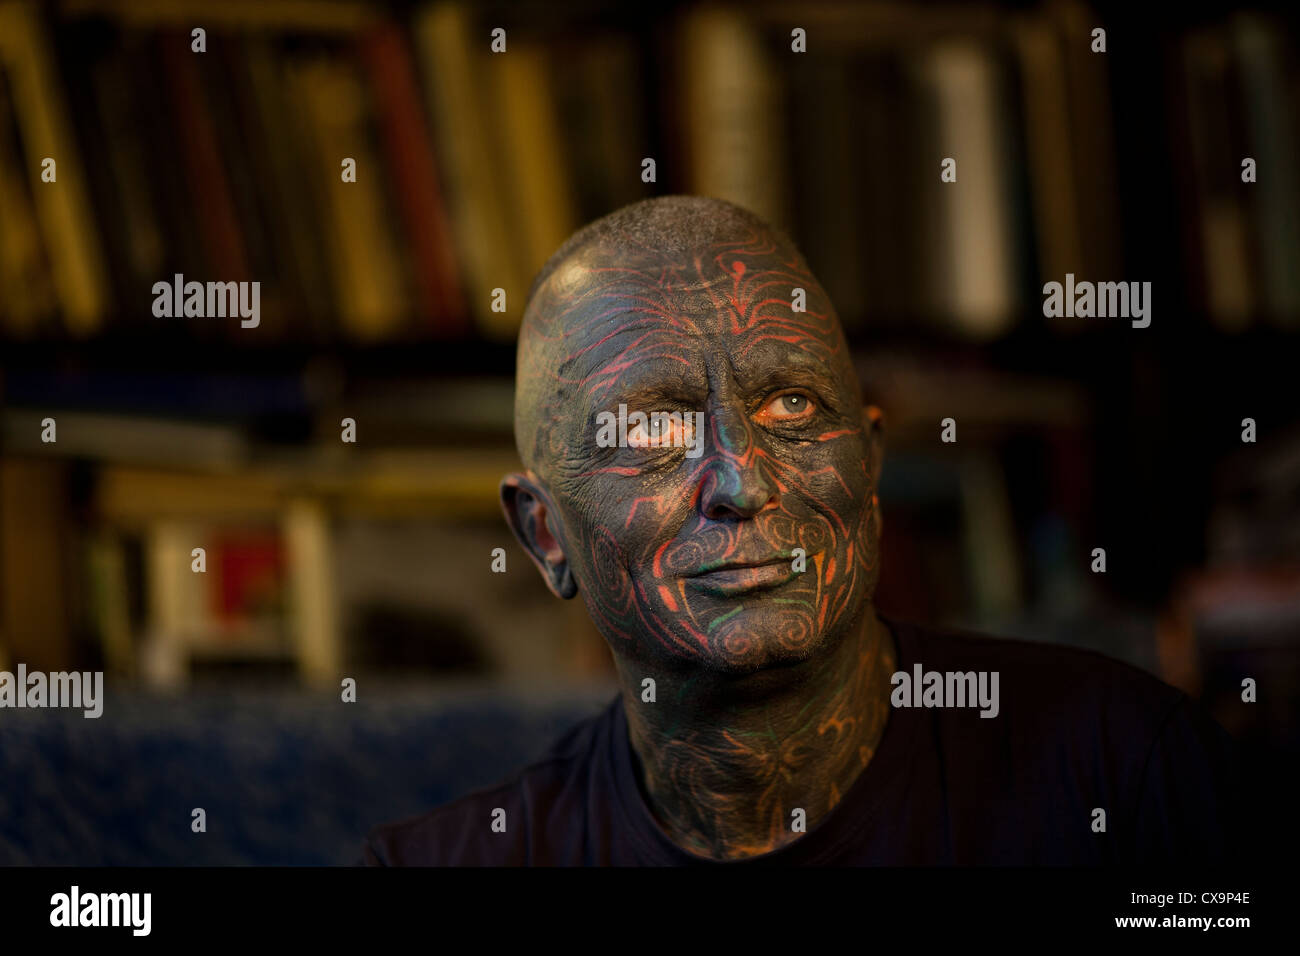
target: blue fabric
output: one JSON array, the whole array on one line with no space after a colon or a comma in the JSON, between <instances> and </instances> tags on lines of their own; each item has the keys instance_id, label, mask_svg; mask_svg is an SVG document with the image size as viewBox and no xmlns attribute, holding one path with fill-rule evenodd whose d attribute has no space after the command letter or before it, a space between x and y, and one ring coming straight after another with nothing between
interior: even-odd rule
<instances>
[{"instance_id":1,"label":"blue fabric","mask_svg":"<svg viewBox=\"0 0 1300 956\"><path fill-rule=\"evenodd\" d=\"M230 693L200 691L169 697L128 694L106 687L103 717L90 720L71 710L0 710L0 864L75 865L348 865L357 859L364 836L372 826L425 811L476 788L494 783L539 755L568 728L612 699L613 687L591 687L523 696L499 689L450 690L425 687L377 688L362 680L356 704L301 692L246 691ZM192 809L206 810L207 833L191 832Z\"/></svg>"}]
</instances>

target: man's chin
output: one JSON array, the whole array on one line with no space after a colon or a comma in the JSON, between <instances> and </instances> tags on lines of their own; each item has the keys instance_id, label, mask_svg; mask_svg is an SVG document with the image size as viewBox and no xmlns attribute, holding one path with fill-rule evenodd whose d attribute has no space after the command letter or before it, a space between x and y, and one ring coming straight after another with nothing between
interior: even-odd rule
<instances>
[{"instance_id":1,"label":"man's chin","mask_svg":"<svg viewBox=\"0 0 1300 956\"><path fill-rule=\"evenodd\" d=\"M815 602L788 588L762 595L751 595L741 600L696 597L688 619L678 608L645 607L644 615L670 624L671 631L643 644L644 652L632 656L641 658L644 666L654 660L684 677L748 680L769 672L776 681L795 679L800 665L816 660L831 652L834 635L821 628ZM618 656L618 643L611 640L611 648Z\"/></svg>"},{"instance_id":2,"label":"man's chin","mask_svg":"<svg viewBox=\"0 0 1300 956\"><path fill-rule=\"evenodd\" d=\"M704 664L709 670L720 675L740 680L761 678L765 673L777 681L794 678L793 671L819 654L826 645L825 636L817 632L805 631L800 627L793 628L754 626L744 627L743 622L737 621L736 626L717 635L716 641L710 641L710 652Z\"/></svg>"}]
</instances>

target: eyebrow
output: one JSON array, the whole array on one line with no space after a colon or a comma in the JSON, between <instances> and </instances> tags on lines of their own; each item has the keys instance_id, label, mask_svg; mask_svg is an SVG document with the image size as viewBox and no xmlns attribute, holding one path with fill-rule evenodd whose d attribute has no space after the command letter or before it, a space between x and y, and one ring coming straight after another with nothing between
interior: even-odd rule
<instances>
[{"instance_id":1,"label":"eyebrow","mask_svg":"<svg viewBox=\"0 0 1300 956\"><path fill-rule=\"evenodd\" d=\"M784 362L765 362L760 372L753 377L740 382L742 389L750 393L763 392L777 387L813 383L820 385L833 396L837 391L837 380L833 373L824 363L788 360Z\"/></svg>"},{"instance_id":2,"label":"eyebrow","mask_svg":"<svg viewBox=\"0 0 1300 956\"><path fill-rule=\"evenodd\" d=\"M586 403L591 411L606 407L615 407L621 402L631 407L654 404L691 405L702 403L707 398L708 384L693 368L674 361L651 358L615 378L601 396L589 398Z\"/></svg>"},{"instance_id":3,"label":"eyebrow","mask_svg":"<svg viewBox=\"0 0 1300 956\"><path fill-rule=\"evenodd\" d=\"M684 381L650 381L629 382L626 386L616 385L609 390L607 397L602 404L616 405L620 403L626 404L629 408L644 407L656 404L671 405L703 405L708 386L703 383L693 387Z\"/></svg>"}]
</instances>

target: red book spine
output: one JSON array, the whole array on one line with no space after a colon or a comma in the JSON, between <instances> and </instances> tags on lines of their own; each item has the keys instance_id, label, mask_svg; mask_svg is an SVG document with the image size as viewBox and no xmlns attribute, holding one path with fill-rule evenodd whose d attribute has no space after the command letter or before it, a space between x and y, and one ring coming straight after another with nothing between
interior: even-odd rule
<instances>
[{"instance_id":1,"label":"red book spine","mask_svg":"<svg viewBox=\"0 0 1300 956\"><path fill-rule=\"evenodd\" d=\"M440 185L433 146L424 115L413 61L402 34L391 24L369 31L361 40L361 57L370 77L388 166L394 181L406 236L411 244L418 288L427 313L433 317L438 331L447 338L465 335L469 328L466 306L453 247L450 224Z\"/></svg>"},{"instance_id":2,"label":"red book spine","mask_svg":"<svg viewBox=\"0 0 1300 956\"><path fill-rule=\"evenodd\" d=\"M193 210L200 225L209 262L219 275L186 277L199 281L244 281L249 279L248 260L229 182L222 162L220 146L204 100L197 68L192 59L188 34L168 31L161 36L163 63L180 134L180 143L193 201ZM228 144L228 148L239 148L239 144Z\"/></svg>"}]
</instances>

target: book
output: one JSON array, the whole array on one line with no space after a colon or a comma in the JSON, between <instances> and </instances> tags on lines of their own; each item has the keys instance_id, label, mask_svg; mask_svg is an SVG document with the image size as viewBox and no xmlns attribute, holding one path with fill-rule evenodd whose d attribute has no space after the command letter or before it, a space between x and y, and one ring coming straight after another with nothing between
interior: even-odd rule
<instances>
[{"instance_id":1,"label":"book","mask_svg":"<svg viewBox=\"0 0 1300 956\"><path fill-rule=\"evenodd\" d=\"M78 149L78 157L99 157L99 161L86 164L85 170L99 244L103 253L111 303L129 300L142 280L136 281L137 254L144 250L132 242L138 225L134 218L147 214L148 207L136 207L125 200L132 186L131 171L118 183L124 143L109 134L108 124L119 119L117 111L102 108L117 105L121 85L111 66L120 50L121 32L105 24L76 21L52 33L52 45L70 114L75 120L71 127Z\"/></svg>"},{"instance_id":2,"label":"book","mask_svg":"<svg viewBox=\"0 0 1300 956\"><path fill-rule=\"evenodd\" d=\"M650 154L649 128L655 119L649 106L641 55L632 38L621 34L585 32L576 38L553 37L550 57L563 163L571 172L569 177L579 222L586 223L645 196L650 186L640 180L641 160Z\"/></svg>"},{"instance_id":3,"label":"book","mask_svg":"<svg viewBox=\"0 0 1300 956\"><path fill-rule=\"evenodd\" d=\"M49 261L38 225L15 117L7 73L0 69L0 223L5 225L0 230L0 326L15 338L25 338L37 334L56 313L57 305Z\"/></svg>"},{"instance_id":4,"label":"book","mask_svg":"<svg viewBox=\"0 0 1300 956\"><path fill-rule=\"evenodd\" d=\"M1272 22L1258 15L1239 13L1231 21L1230 40L1241 80L1242 102L1238 105L1249 135L1249 154L1257 161L1257 181L1248 185L1241 182L1240 156L1234 167L1223 171L1232 176L1233 188L1245 191L1253 225L1251 255L1259 261L1261 281L1261 306L1265 320L1280 328L1300 330L1300 195L1295 170L1300 167L1300 132L1295 121L1294 54Z\"/></svg>"},{"instance_id":5,"label":"book","mask_svg":"<svg viewBox=\"0 0 1300 956\"><path fill-rule=\"evenodd\" d=\"M1033 232L1038 266L1037 285L1061 280L1068 273L1086 275L1079 214L1079 195L1072 162L1074 136L1062 36L1049 19L1037 14L1018 14L1009 26L1010 40L1017 59L1028 162L1026 166L1032 198ZM1083 327L1084 320L1063 316L1045 320L1061 331Z\"/></svg>"},{"instance_id":6,"label":"book","mask_svg":"<svg viewBox=\"0 0 1300 956\"><path fill-rule=\"evenodd\" d=\"M204 91L197 59L191 51L189 35L178 30L164 30L157 33L155 40L169 95L173 128L178 131L181 159L188 187L188 201L183 208L191 214L190 228L198 228L210 271L200 274L204 281L248 281L251 277L246 241L235 207L235 200L223 156L223 145L213 122L212 110Z\"/></svg>"},{"instance_id":7,"label":"book","mask_svg":"<svg viewBox=\"0 0 1300 956\"><path fill-rule=\"evenodd\" d=\"M782 72L780 62L770 56L757 23L738 7L704 7L686 12L680 30L680 51L685 79L682 104L688 148L688 192L732 201L749 209L779 228L789 229L783 138L786 130L781 112L782 100L777 81ZM661 183L668 171L659 170Z\"/></svg>"},{"instance_id":8,"label":"book","mask_svg":"<svg viewBox=\"0 0 1300 956\"><path fill-rule=\"evenodd\" d=\"M796 59L787 90L787 112L791 119L788 166L794 201L794 227L803 254L827 293L848 334L861 327L869 313L875 319L889 308L875 282L875 260L866 254L866 232L884 229L879 211L865 204L864 193L873 187L871 161L887 147L875 130L859 135L857 131L868 122L869 105L858 99L856 113L861 121L851 124L843 120L852 113L855 89L851 76L851 55L837 50L828 50L815 57ZM872 208L872 216L865 222L860 210ZM818 109L801 108L807 103L818 103ZM873 294L868 305L867 286Z\"/></svg>"},{"instance_id":9,"label":"book","mask_svg":"<svg viewBox=\"0 0 1300 956\"><path fill-rule=\"evenodd\" d=\"M921 287L929 292L926 300L935 317L967 337L984 341L1006 333L1017 320L1021 302L1017 283L1020 246L1007 172L1008 140L1015 134L1001 103L1002 66L994 51L970 39L953 39L934 42L913 60L912 71L929 121L918 165L924 174L921 248L927 251L927 276ZM956 161L956 182L941 182L941 161L950 158Z\"/></svg>"},{"instance_id":10,"label":"book","mask_svg":"<svg viewBox=\"0 0 1300 956\"><path fill-rule=\"evenodd\" d=\"M259 141L240 91L242 76L242 38L238 33L212 31L209 53L194 57L203 97L220 150L221 166L225 173L234 218L246 257L248 278L259 282L260 314L266 321L259 321L257 337L277 337L283 330L283 318L292 294L288 281L284 242L278 242L267 212L264 184L270 179L266 153L271 145ZM224 326L227 334L236 335L234 327Z\"/></svg>"},{"instance_id":11,"label":"book","mask_svg":"<svg viewBox=\"0 0 1300 956\"><path fill-rule=\"evenodd\" d=\"M222 640L235 640L231 633L241 626L265 618L277 618L286 614L286 556L283 539L276 527L235 527L218 528L208 538L208 573L210 610L213 618L219 625Z\"/></svg>"},{"instance_id":12,"label":"book","mask_svg":"<svg viewBox=\"0 0 1300 956\"><path fill-rule=\"evenodd\" d=\"M446 204L414 64L405 36L395 25L385 24L365 33L360 41L360 55L372 85L387 172L393 182L406 240L410 247L421 318L427 327L442 336L461 337L468 331L465 302Z\"/></svg>"},{"instance_id":13,"label":"book","mask_svg":"<svg viewBox=\"0 0 1300 956\"><path fill-rule=\"evenodd\" d=\"M1092 52L1092 30L1100 25L1096 14L1080 0L1060 0L1044 9L1062 39L1072 135L1073 180L1081 200L1078 205L1084 261L1075 275L1119 278L1123 276L1125 257L1118 196L1115 185L1118 181L1118 160L1114 138L1115 122L1108 71L1108 56Z\"/></svg>"},{"instance_id":14,"label":"book","mask_svg":"<svg viewBox=\"0 0 1300 956\"><path fill-rule=\"evenodd\" d=\"M546 50L541 44L516 38L505 55L488 60L495 94L494 116L498 119L499 151L506 168L506 184L514 213L518 263L522 269L519 280L526 290L533 276L580 224L562 145Z\"/></svg>"},{"instance_id":15,"label":"book","mask_svg":"<svg viewBox=\"0 0 1300 956\"><path fill-rule=\"evenodd\" d=\"M1184 88L1185 117L1184 126L1190 169L1183 201L1190 210L1192 241L1186 255L1194 287L1192 295L1217 328L1227 332L1239 331L1252 325L1258 305L1258 278L1250 248L1250 225L1244 197L1239 190L1241 141L1229 97L1231 58L1227 40L1213 31L1195 31L1183 38L1179 48L1180 85Z\"/></svg>"},{"instance_id":16,"label":"book","mask_svg":"<svg viewBox=\"0 0 1300 956\"><path fill-rule=\"evenodd\" d=\"M414 17L413 32L424 83L434 121L435 139L446 177L454 233L463 256L467 302L480 334L489 339L512 340L516 335L531 277L521 262L507 214L499 145L494 143L491 127L495 115L487 90L483 57L488 56L488 31L475 32L467 5L454 2L423 6ZM494 288L506 291L506 312L493 311Z\"/></svg>"},{"instance_id":17,"label":"book","mask_svg":"<svg viewBox=\"0 0 1300 956\"><path fill-rule=\"evenodd\" d=\"M25 662L31 670L67 670L74 653L72 605L79 595L69 587L65 571L74 557L71 523L64 506L71 478L67 463L59 461L9 458L0 460L0 595L0 639L12 660Z\"/></svg>"},{"instance_id":18,"label":"book","mask_svg":"<svg viewBox=\"0 0 1300 956\"><path fill-rule=\"evenodd\" d=\"M403 272L394 231L395 211L389 207L384 187L385 170L378 157L370 106L358 63L351 58L322 51L295 57L285 65L292 98L308 123L311 145L303 174L312 180L327 217L325 228L332 275L336 277L343 329L351 340L372 342L400 336L411 315L410 278ZM342 181L342 163L346 157L356 160L356 182Z\"/></svg>"},{"instance_id":19,"label":"book","mask_svg":"<svg viewBox=\"0 0 1300 956\"><path fill-rule=\"evenodd\" d=\"M6 70L24 147L24 169L30 181L36 219L46 240L54 286L68 333L78 337L92 334L102 326L110 293L82 167L46 30L36 8L26 3L8 2L0 4L0 62ZM42 164L47 157L56 161L57 182L47 183L41 180Z\"/></svg>"},{"instance_id":20,"label":"book","mask_svg":"<svg viewBox=\"0 0 1300 956\"><path fill-rule=\"evenodd\" d=\"M173 106L168 88L158 80L162 72L158 39L151 30L125 30L122 35L122 68L127 77L135 141L133 161L137 163L162 237L161 252L162 273L153 282L179 274L200 278L217 277L208 256L200 229L195 228L193 197L184 164L177 155L177 129L172 120ZM118 303L126 311L132 310L134 303Z\"/></svg>"},{"instance_id":21,"label":"book","mask_svg":"<svg viewBox=\"0 0 1300 956\"><path fill-rule=\"evenodd\" d=\"M306 135L306 117L293 107L282 56L273 37L257 34L246 37L240 49L239 74L246 78L247 86L237 80L234 93L249 95L245 108L248 141L265 159L266 171L258 180L274 233L284 247L280 256L294 279L293 334L311 341L329 340L338 326L332 278L325 242L327 220L313 191L311 178L302 174L311 160Z\"/></svg>"},{"instance_id":22,"label":"book","mask_svg":"<svg viewBox=\"0 0 1300 956\"><path fill-rule=\"evenodd\" d=\"M857 233L856 258L843 266L857 271L861 316L848 326L850 333L887 324L903 328L920 314L918 290L925 274L924 262L931 250L921 245L916 211L908 198L927 190L936 174L932 156L919 157L914 150L922 125L917 120L917 91L909 82L900 55L869 49L847 54L847 89L840 93L845 114L854 118L849 124L831 114L821 119L824 126L845 126L850 154L844 161L845 182L829 189L841 189L847 207L828 221L839 224L847 237ZM837 230L824 230L821 243L835 243ZM825 185L825 203L836 201Z\"/></svg>"}]
</instances>

